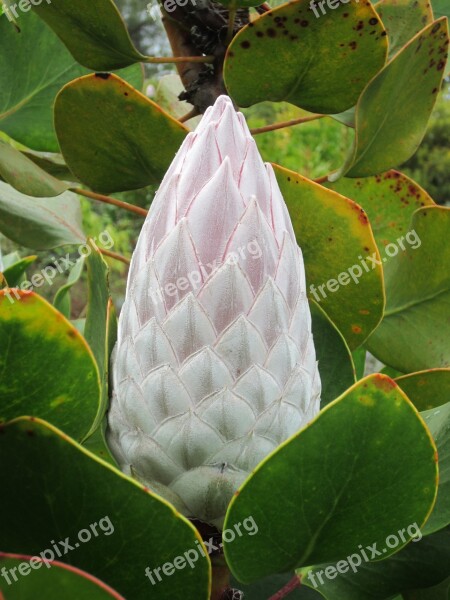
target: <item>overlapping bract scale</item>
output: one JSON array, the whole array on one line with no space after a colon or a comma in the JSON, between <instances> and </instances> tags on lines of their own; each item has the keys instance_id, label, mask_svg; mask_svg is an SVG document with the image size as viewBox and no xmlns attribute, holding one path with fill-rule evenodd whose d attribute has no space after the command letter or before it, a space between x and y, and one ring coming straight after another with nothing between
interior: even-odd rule
<instances>
[{"instance_id":1,"label":"overlapping bract scale","mask_svg":"<svg viewBox=\"0 0 450 600\"><path fill-rule=\"evenodd\" d=\"M120 318L118 343L113 356L113 400L109 415L108 437L111 450L124 470L164 496L187 515L220 526L231 495L263 458L307 423L318 413L321 389L313 341L302 254L297 245L290 218L271 165L264 165L243 117L226 97L220 97L213 108L208 109L195 133L189 134L176 156L154 200L133 256L125 301Z\"/></svg>"}]
</instances>

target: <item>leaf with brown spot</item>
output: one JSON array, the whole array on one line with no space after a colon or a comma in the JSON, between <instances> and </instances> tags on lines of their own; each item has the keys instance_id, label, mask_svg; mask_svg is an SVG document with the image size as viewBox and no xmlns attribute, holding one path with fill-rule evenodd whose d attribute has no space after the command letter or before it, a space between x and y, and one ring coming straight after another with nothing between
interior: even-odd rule
<instances>
[{"instance_id":1,"label":"leaf with brown spot","mask_svg":"<svg viewBox=\"0 0 450 600\"><path fill-rule=\"evenodd\" d=\"M390 243L398 243L398 240L408 234L412 215L418 209L424 206L436 206L427 192L411 179L398 171L391 170L380 175L360 179L342 178L333 183L325 182L324 186L352 199L364 208L369 218L378 247L382 249ZM403 245L408 243L403 239Z\"/></svg>"},{"instance_id":2,"label":"leaf with brown spot","mask_svg":"<svg viewBox=\"0 0 450 600\"><path fill-rule=\"evenodd\" d=\"M428 26L413 38L384 68L367 86L359 99L356 110L356 120L355 141L346 163L330 180L334 180L344 175L348 177L366 177L386 171L408 160L415 152L422 140L444 76L449 42L448 23L445 17Z\"/></svg>"},{"instance_id":3,"label":"leaf with brown spot","mask_svg":"<svg viewBox=\"0 0 450 600\"><path fill-rule=\"evenodd\" d=\"M106 78L95 75L89 75L75 80L66 85L57 96L55 107L55 126L62 153L69 167L81 181L97 192L108 193L142 188L160 182L188 132L186 128L157 105L117 76L111 74Z\"/></svg>"},{"instance_id":4,"label":"leaf with brown spot","mask_svg":"<svg viewBox=\"0 0 450 600\"><path fill-rule=\"evenodd\" d=\"M228 91L238 105L245 107L267 100L288 102L311 111L330 114L342 112L354 105L364 87L386 62L387 42L382 24L376 12L370 3L355 3L340 6L317 18L310 6L310 0L295 0L268 12L240 31L229 47L224 66L224 77ZM358 29L360 22L364 25Z\"/></svg>"}]
</instances>

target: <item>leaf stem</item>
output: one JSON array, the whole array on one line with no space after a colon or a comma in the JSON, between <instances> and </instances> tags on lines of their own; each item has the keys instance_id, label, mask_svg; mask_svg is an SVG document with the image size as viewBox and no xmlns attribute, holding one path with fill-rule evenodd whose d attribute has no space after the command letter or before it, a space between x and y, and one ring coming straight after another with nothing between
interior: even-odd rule
<instances>
[{"instance_id":1,"label":"leaf stem","mask_svg":"<svg viewBox=\"0 0 450 600\"><path fill-rule=\"evenodd\" d=\"M197 108L194 107L191 111L178 119L178 120L180 123L184 123L195 117L199 116L200 114Z\"/></svg>"},{"instance_id":2,"label":"leaf stem","mask_svg":"<svg viewBox=\"0 0 450 600\"><path fill-rule=\"evenodd\" d=\"M215 62L215 57L211 55L207 56L185 56L163 57L146 57L143 62L148 63L157 64L176 63L202 63L211 64Z\"/></svg>"},{"instance_id":3,"label":"leaf stem","mask_svg":"<svg viewBox=\"0 0 450 600\"><path fill-rule=\"evenodd\" d=\"M139 215L145 217L146 217L149 212L144 209L119 200L110 197L87 190L80 188L72 188L73 192L86 197L92 199L108 204L113 205L128 211Z\"/></svg>"},{"instance_id":4,"label":"leaf stem","mask_svg":"<svg viewBox=\"0 0 450 600\"><path fill-rule=\"evenodd\" d=\"M226 43L228 46L231 42L234 36L234 28L236 17L237 11L237 7L233 5L233 6L230 7L229 12L228 30L227 32Z\"/></svg>"},{"instance_id":5,"label":"leaf stem","mask_svg":"<svg viewBox=\"0 0 450 600\"><path fill-rule=\"evenodd\" d=\"M121 262L129 266L131 263L130 259L128 259L125 257L117 253L107 250L99 248L100 251L102 255L103 255Z\"/></svg>"},{"instance_id":6,"label":"leaf stem","mask_svg":"<svg viewBox=\"0 0 450 600\"><path fill-rule=\"evenodd\" d=\"M267 600L281 600L286 597L297 588L301 587L301 578L296 575L281 589Z\"/></svg>"},{"instance_id":7,"label":"leaf stem","mask_svg":"<svg viewBox=\"0 0 450 600\"><path fill-rule=\"evenodd\" d=\"M313 180L316 183L320 184L325 183L328 179L329 176L327 175L323 175L325 176L322 176Z\"/></svg>"},{"instance_id":8,"label":"leaf stem","mask_svg":"<svg viewBox=\"0 0 450 600\"><path fill-rule=\"evenodd\" d=\"M296 119L284 122L277 123L259 128L255 128L250 130L253 136L255 135L272 131L278 130L289 127L321 119L327 115L316 114L307 117L303 117Z\"/></svg>"}]
</instances>

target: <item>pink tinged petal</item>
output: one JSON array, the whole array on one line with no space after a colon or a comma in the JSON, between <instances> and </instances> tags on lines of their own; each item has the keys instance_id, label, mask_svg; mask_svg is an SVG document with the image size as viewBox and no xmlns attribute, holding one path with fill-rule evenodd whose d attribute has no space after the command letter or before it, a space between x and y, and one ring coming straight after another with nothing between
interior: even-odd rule
<instances>
[{"instance_id":1,"label":"pink tinged petal","mask_svg":"<svg viewBox=\"0 0 450 600\"><path fill-rule=\"evenodd\" d=\"M169 338L173 346L177 353L180 364L181 363L203 347L212 345L216 338L216 334L213 326L207 315L203 309L191 293L184 300L173 309L166 320L163 325L163 330Z\"/></svg>"},{"instance_id":2,"label":"pink tinged petal","mask_svg":"<svg viewBox=\"0 0 450 600\"><path fill-rule=\"evenodd\" d=\"M312 385L312 395L310 403L309 403L307 415L308 419L312 419L320 410L320 406L322 387L319 371L317 366L315 373Z\"/></svg>"},{"instance_id":3,"label":"pink tinged petal","mask_svg":"<svg viewBox=\"0 0 450 600\"><path fill-rule=\"evenodd\" d=\"M228 262L217 269L199 292L198 299L215 326L217 332L221 332L232 322L242 314L247 314L252 304L254 298L251 286L239 265Z\"/></svg>"},{"instance_id":4,"label":"pink tinged petal","mask_svg":"<svg viewBox=\"0 0 450 600\"><path fill-rule=\"evenodd\" d=\"M159 205L155 210L151 208L145 224L143 230L145 245L145 256L146 260L154 255L157 248L161 242L171 230L175 227L177 220L176 208L177 206L177 196L179 192L179 186L180 174L175 174L170 178L164 191L159 190L153 202ZM141 252L140 246L138 251Z\"/></svg>"},{"instance_id":5,"label":"pink tinged petal","mask_svg":"<svg viewBox=\"0 0 450 600\"><path fill-rule=\"evenodd\" d=\"M280 190L272 165L266 162L266 167L270 182L271 190L271 206L272 226L276 236L279 245L281 245L284 233L287 232L292 242L296 244L296 240L291 221L285 202Z\"/></svg>"},{"instance_id":6,"label":"pink tinged petal","mask_svg":"<svg viewBox=\"0 0 450 600\"><path fill-rule=\"evenodd\" d=\"M192 358L187 361L179 372L179 376L182 381L189 392L191 397L196 404L209 395L226 387L232 387L233 383L233 378L228 368L220 358L211 348L207 347L193 355Z\"/></svg>"},{"instance_id":7,"label":"pink tinged petal","mask_svg":"<svg viewBox=\"0 0 450 600\"><path fill-rule=\"evenodd\" d=\"M156 368L164 364L169 364L173 366L178 366L178 362L173 349L168 339L154 317L152 320L147 323L137 336L135 340L135 348L141 367L143 373L147 373Z\"/></svg>"},{"instance_id":8,"label":"pink tinged petal","mask_svg":"<svg viewBox=\"0 0 450 600\"><path fill-rule=\"evenodd\" d=\"M122 308L119 323L119 331L118 336L119 342L127 337L134 337L140 329L141 325L133 295L129 293Z\"/></svg>"},{"instance_id":9,"label":"pink tinged petal","mask_svg":"<svg viewBox=\"0 0 450 600\"><path fill-rule=\"evenodd\" d=\"M124 413L127 417L127 421L128 425L141 430L147 435L151 435L158 423L151 413L148 402L145 402L141 389L133 379L129 378L121 382L118 393L118 399Z\"/></svg>"},{"instance_id":10,"label":"pink tinged petal","mask_svg":"<svg viewBox=\"0 0 450 600\"><path fill-rule=\"evenodd\" d=\"M239 179L239 188L242 196L246 204L247 204L251 197L255 196L259 206L269 223L271 223L271 215L270 204L271 192L270 181L266 169L255 142L252 138L247 141L247 148L246 155L241 168Z\"/></svg>"},{"instance_id":11,"label":"pink tinged petal","mask_svg":"<svg viewBox=\"0 0 450 600\"><path fill-rule=\"evenodd\" d=\"M182 414L189 410L193 406L189 394L174 371L168 364L153 371L146 377L141 386L143 396L157 422L160 423L167 418Z\"/></svg>"},{"instance_id":12,"label":"pink tinged petal","mask_svg":"<svg viewBox=\"0 0 450 600\"><path fill-rule=\"evenodd\" d=\"M305 351L301 358L301 362L304 368L312 375L315 373L317 367L315 347L314 344L313 336L314 335L310 334Z\"/></svg>"},{"instance_id":13,"label":"pink tinged petal","mask_svg":"<svg viewBox=\"0 0 450 600\"><path fill-rule=\"evenodd\" d=\"M178 185L178 191L177 218L178 220L184 217L193 199L207 184L215 174L219 168L222 162L215 138L215 127L212 123L206 129L201 137L197 136L192 148L186 158L183 170Z\"/></svg>"},{"instance_id":14,"label":"pink tinged petal","mask_svg":"<svg viewBox=\"0 0 450 600\"><path fill-rule=\"evenodd\" d=\"M266 369L276 378L278 383L284 387L292 372L301 359L298 349L294 341L288 335L282 335L278 340L270 352L265 365Z\"/></svg>"},{"instance_id":15,"label":"pink tinged petal","mask_svg":"<svg viewBox=\"0 0 450 600\"><path fill-rule=\"evenodd\" d=\"M283 241L281 249L280 256L276 270L275 282L281 291L289 306L293 310L297 302L300 292L305 290L300 287L301 276L300 273L304 268L303 263L300 263L299 256L297 250L297 246L292 243L286 232L283 237Z\"/></svg>"},{"instance_id":16,"label":"pink tinged petal","mask_svg":"<svg viewBox=\"0 0 450 600\"><path fill-rule=\"evenodd\" d=\"M202 401L195 413L205 422L215 429L224 439L231 440L248 433L255 423L255 415L252 409L244 399L237 396L227 389L215 393Z\"/></svg>"},{"instance_id":17,"label":"pink tinged petal","mask_svg":"<svg viewBox=\"0 0 450 600\"><path fill-rule=\"evenodd\" d=\"M283 392L283 401L292 405L297 408L299 407L305 414L309 406L312 395L312 381L313 379L310 373L301 366L298 366L289 379Z\"/></svg>"},{"instance_id":18,"label":"pink tinged petal","mask_svg":"<svg viewBox=\"0 0 450 600\"><path fill-rule=\"evenodd\" d=\"M234 229L224 252L224 257L234 258L233 252L238 258L240 264L250 281L255 292L258 292L265 283L267 277L274 277L279 251L275 236L254 197L248 205L245 212Z\"/></svg>"},{"instance_id":19,"label":"pink tinged petal","mask_svg":"<svg viewBox=\"0 0 450 600\"><path fill-rule=\"evenodd\" d=\"M216 139L222 161L227 157L230 159L234 178L237 181L245 154L247 139L240 124L236 116L236 111L231 103L228 103L216 127ZM256 172L252 177L256 178Z\"/></svg>"},{"instance_id":20,"label":"pink tinged petal","mask_svg":"<svg viewBox=\"0 0 450 600\"><path fill-rule=\"evenodd\" d=\"M223 441L219 434L209 425L204 422L192 412L187 415L171 418L164 422L154 434L154 438L166 451L169 457L186 469L191 469L203 465L209 458L213 454L223 445Z\"/></svg>"},{"instance_id":21,"label":"pink tinged petal","mask_svg":"<svg viewBox=\"0 0 450 600\"><path fill-rule=\"evenodd\" d=\"M221 528L223 524L223 518L234 493L246 479L247 474L234 468L230 465L222 464L202 466L185 473L171 484L171 490L182 498L188 509L186 514Z\"/></svg>"},{"instance_id":22,"label":"pink tinged petal","mask_svg":"<svg viewBox=\"0 0 450 600\"><path fill-rule=\"evenodd\" d=\"M228 443L222 448L211 458L211 462L217 463L228 464L232 465L248 473L252 471L265 457L278 446L272 439L257 435L253 431L247 435L241 438Z\"/></svg>"},{"instance_id":23,"label":"pink tinged petal","mask_svg":"<svg viewBox=\"0 0 450 600\"><path fill-rule=\"evenodd\" d=\"M222 335L219 339L215 347L216 351L225 361L228 365L233 375L236 379L254 364L263 364L267 353L267 349L261 336L256 328L246 318L242 316L230 326Z\"/></svg>"},{"instance_id":24,"label":"pink tinged petal","mask_svg":"<svg viewBox=\"0 0 450 600\"><path fill-rule=\"evenodd\" d=\"M193 242L190 233L187 220L183 218L166 238L159 247L155 255L154 261L158 278L164 291L164 299L167 309L169 310L189 293L196 290L195 279L190 276L194 273L198 275L198 280L202 278Z\"/></svg>"},{"instance_id":25,"label":"pink tinged petal","mask_svg":"<svg viewBox=\"0 0 450 600\"><path fill-rule=\"evenodd\" d=\"M123 380L130 377L139 384L142 380L143 376L135 349L134 344L130 338L125 338L117 347L117 352L115 356L114 368L115 372L115 379L118 385Z\"/></svg>"},{"instance_id":26,"label":"pink tinged petal","mask_svg":"<svg viewBox=\"0 0 450 600\"><path fill-rule=\"evenodd\" d=\"M214 105L207 108L200 123L197 127L195 131L197 135L203 134L204 132L210 124L217 124L226 108L230 105L232 106L232 101L228 96L222 95L216 100Z\"/></svg>"},{"instance_id":27,"label":"pink tinged petal","mask_svg":"<svg viewBox=\"0 0 450 600\"><path fill-rule=\"evenodd\" d=\"M248 316L249 321L251 321L263 336L269 349L280 335L288 333L290 317L290 311L280 291L275 284L272 278L268 278L267 282L255 300L254 304Z\"/></svg>"},{"instance_id":28,"label":"pink tinged petal","mask_svg":"<svg viewBox=\"0 0 450 600\"><path fill-rule=\"evenodd\" d=\"M208 183L193 200L187 212L190 230L199 256L203 264L213 263L222 259L229 238L244 209L244 203L233 177L229 158L226 158Z\"/></svg>"},{"instance_id":29,"label":"pink tinged petal","mask_svg":"<svg viewBox=\"0 0 450 600\"><path fill-rule=\"evenodd\" d=\"M108 413L108 426L106 432L107 443L120 468L129 475L130 473L128 465L128 461L123 450L120 442L121 434L128 429L128 424L122 412L115 392L113 391L110 409Z\"/></svg>"},{"instance_id":30,"label":"pink tinged petal","mask_svg":"<svg viewBox=\"0 0 450 600\"><path fill-rule=\"evenodd\" d=\"M249 128L246 120L244 116L241 112L238 112L237 115L239 121L245 136L249 139L253 139Z\"/></svg>"},{"instance_id":31,"label":"pink tinged petal","mask_svg":"<svg viewBox=\"0 0 450 600\"><path fill-rule=\"evenodd\" d=\"M303 356L306 350L308 341L311 334L311 327L312 323L311 319L311 315L308 302L307 297L302 294L299 298L296 306L294 310L290 326L290 336L296 343L301 356Z\"/></svg>"},{"instance_id":32,"label":"pink tinged petal","mask_svg":"<svg viewBox=\"0 0 450 600\"><path fill-rule=\"evenodd\" d=\"M304 418L304 414L300 409L282 401L278 400L261 415L256 424L254 429L256 434L272 439L276 444L280 444L302 428Z\"/></svg>"},{"instance_id":33,"label":"pink tinged petal","mask_svg":"<svg viewBox=\"0 0 450 600\"><path fill-rule=\"evenodd\" d=\"M139 319L140 327L144 325L154 317L159 321L163 321L166 317L167 312L166 309L164 291L160 284L156 273L154 260L150 259L144 266L131 287L131 291L128 292L134 300Z\"/></svg>"},{"instance_id":34,"label":"pink tinged petal","mask_svg":"<svg viewBox=\"0 0 450 600\"><path fill-rule=\"evenodd\" d=\"M182 467L168 455L164 448L141 432L135 432L122 437L121 442L126 450L126 454L132 470L133 474L139 478L149 482L153 479L165 485L169 484L184 471Z\"/></svg>"},{"instance_id":35,"label":"pink tinged petal","mask_svg":"<svg viewBox=\"0 0 450 600\"><path fill-rule=\"evenodd\" d=\"M270 373L262 367L256 365L251 367L247 372L242 375L236 383L233 391L240 396L246 399L253 408L256 414L260 414L276 400L281 397L281 389Z\"/></svg>"}]
</instances>

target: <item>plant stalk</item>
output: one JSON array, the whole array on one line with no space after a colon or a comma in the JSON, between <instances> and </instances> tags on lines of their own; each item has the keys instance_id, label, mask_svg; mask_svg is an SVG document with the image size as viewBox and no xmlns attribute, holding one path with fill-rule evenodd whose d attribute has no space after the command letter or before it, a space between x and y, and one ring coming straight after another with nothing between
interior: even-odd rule
<instances>
[{"instance_id":1,"label":"plant stalk","mask_svg":"<svg viewBox=\"0 0 450 600\"><path fill-rule=\"evenodd\" d=\"M293 126L321 119L327 115L316 114L307 117L303 117L296 119L284 122L277 123L259 128L255 128L250 130L253 135L274 131Z\"/></svg>"},{"instance_id":2,"label":"plant stalk","mask_svg":"<svg viewBox=\"0 0 450 600\"><path fill-rule=\"evenodd\" d=\"M295 575L285 586L268 599L271 600L281 600L286 597L296 589L301 587L301 578Z\"/></svg>"},{"instance_id":3,"label":"plant stalk","mask_svg":"<svg viewBox=\"0 0 450 600\"><path fill-rule=\"evenodd\" d=\"M73 192L86 197L92 199L111 205L116 206L125 210L132 212L141 216L146 217L148 213L148 211L144 209L119 200L100 194L87 190L80 188L70 188Z\"/></svg>"},{"instance_id":4,"label":"plant stalk","mask_svg":"<svg viewBox=\"0 0 450 600\"><path fill-rule=\"evenodd\" d=\"M215 57L210 55L211 56L185 56L163 57L147 57L143 62L154 64L168 64L175 63L173 64L184 63L194 63L211 64L215 62Z\"/></svg>"},{"instance_id":5,"label":"plant stalk","mask_svg":"<svg viewBox=\"0 0 450 600\"><path fill-rule=\"evenodd\" d=\"M130 259L128 259L125 257L117 253L104 249L99 248L100 251L102 255L103 255L121 262L129 266L131 263Z\"/></svg>"}]
</instances>

